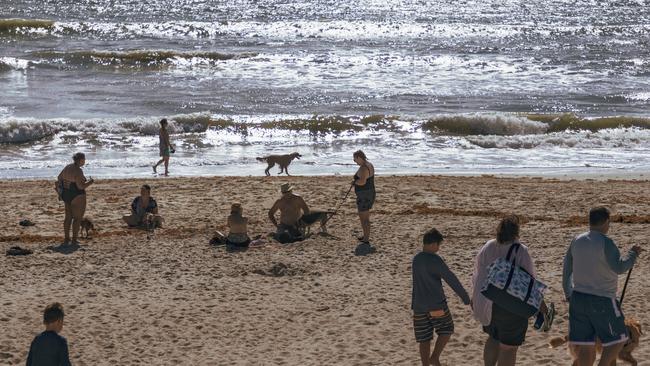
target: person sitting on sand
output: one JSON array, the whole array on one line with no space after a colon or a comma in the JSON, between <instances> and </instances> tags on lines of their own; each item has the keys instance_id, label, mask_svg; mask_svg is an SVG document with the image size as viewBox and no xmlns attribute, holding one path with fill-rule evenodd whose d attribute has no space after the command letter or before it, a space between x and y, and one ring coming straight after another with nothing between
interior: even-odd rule
<instances>
[{"instance_id":1,"label":"person sitting on sand","mask_svg":"<svg viewBox=\"0 0 650 366\"><path fill-rule=\"evenodd\" d=\"M145 183L141 188L140 195L133 200L131 204L131 215L122 217L123 221L130 227L162 228L163 218L158 213L158 206L156 200L151 195L151 187Z\"/></svg>"},{"instance_id":2,"label":"person sitting on sand","mask_svg":"<svg viewBox=\"0 0 650 366\"><path fill-rule=\"evenodd\" d=\"M412 275L413 279L412 298L413 322L416 341L419 343L420 357L423 366L435 365L440 366L440 357L444 348L454 332L454 326L453 319L448 307L446 297L442 285L442 279L456 292L466 306L470 304L470 297L456 276L448 267L444 260L437 254L443 241L443 235L434 228L424 233L422 251L413 257L412 266ZM430 353L434 330L437 335L434 350Z\"/></svg>"},{"instance_id":3,"label":"person sitting on sand","mask_svg":"<svg viewBox=\"0 0 650 366\"><path fill-rule=\"evenodd\" d=\"M70 366L69 353L66 339L58 334L62 331L64 315L63 307L58 303L53 303L45 308L43 316L43 320L45 327L45 331L35 337L31 344L26 364L28 366Z\"/></svg>"},{"instance_id":4,"label":"person sitting on sand","mask_svg":"<svg viewBox=\"0 0 650 366\"><path fill-rule=\"evenodd\" d=\"M63 201L65 205L64 232L64 245L73 244L78 244L78 238L81 222L83 220L86 208L86 194L85 189L94 183L94 179L87 180L81 168L85 163L85 155L82 153L76 153L73 157L73 163L67 165L60 173L55 184L55 189L59 195L59 199ZM70 240L70 229L72 225L72 243Z\"/></svg>"},{"instance_id":5,"label":"person sitting on sand","mask_svg":"<svg viewBox=\"0 0 650 366\"><path fill-rule=\"evenodd\" d=\"M247 233L248 218L242 216L243 212L242 206L238 202L231 205L231 213L227 220L227 224L229 228L229 232L226 241L227 245L238 247L248 247L251 241Z\"/></svg>"},{"instance_id":6,"label":"person sitting on sand","mask_svg":"<svg viewBox=\"0 0 650 366\"><path fill-rule=\"evenodd\" d=\"M282 197L276 201L268 213L269 218L276 227L276 232L273 238L282 243L289 243L305 239L299 226L299 222L302 216L309 213L309 208L302 197L293 193L293 188L290 184L286 183L281 185L281 189ZM276 222L275 213L280 210L280 223Z\"/></svg>"}]
</instances>

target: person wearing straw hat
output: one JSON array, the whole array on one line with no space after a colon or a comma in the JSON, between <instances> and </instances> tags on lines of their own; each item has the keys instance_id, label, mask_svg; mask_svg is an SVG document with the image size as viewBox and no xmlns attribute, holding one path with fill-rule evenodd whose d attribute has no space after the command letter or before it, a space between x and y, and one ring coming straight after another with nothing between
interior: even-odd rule
<instances>
[{"instance_id":1,"label":"person wearing straw hat","mask_svg":"<svg viewBox=\"0 0 650 366\"><path fill-rule=\"evenodd\" d=\"M231 206L231 213L227 220L227 224L229 228L229 232L226 240L226 244L236 247L248 247L251 241L247 233L248 218L243 216L243 209L240 203L233 203Z\"/></svg>"},{"instance_id":2,"label":"person wearing straw hat","mask_svg":"<svg viewBox=\"0 0 650 366\"><path fill-rule=\"evenodd\" d=\"M603 206L592 208L589 213L589 231L579 235L572 241L565 256L562 280L565 297L569 303L569 344L576 346L577 366L593 365L596 358L595 342L597 337L602 343L603 349L599 365L609 365L614 363L620 351L628 339L624 318L620 305L616 300L618 277L632 268L642 250L639 245L634 245L628 252L626 258L622 258L619 250L614 241L607 236L610 226L610 210Z\"/></svg>"},{"instance_id":3,"label":"person wearing straw hat","mask_svg":"<svg viewBox=\"0 0 650 366\"><path fill-rule=\"evenodd\" d=\"M299 221L302 216L309 213L309 208L303 198L293 192L294 187L287 183L285 183L280 186L282 197L276 201L268 213L269 218L276 228L276 232L273 238L282 243L289 243L305 239L299 227ZM275 216L277 211L280 211L280 221L278 222Z\"/></svg>"}]
</instances>

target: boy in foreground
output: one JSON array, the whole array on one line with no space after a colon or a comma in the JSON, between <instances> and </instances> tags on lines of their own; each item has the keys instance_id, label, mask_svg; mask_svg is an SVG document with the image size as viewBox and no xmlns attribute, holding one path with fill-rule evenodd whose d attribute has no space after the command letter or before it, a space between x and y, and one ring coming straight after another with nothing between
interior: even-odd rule
<instances>
[{"instance_id":1,"label":"boy in foreground","mask_svg":"<svg viewBox=\"0 0 650 366\"><path fill-rule=\"evenodd\" d=\"M46 307L43 318L45 327L45 331L37 336L32 341L26 365L29 366L70 366L67 342L65 338L59 335L63 327L64 312L61 304L54 303Z\"/></svg>"},{"instance_id":2,"label":"boy in foreground","mask_svg":"<svg viewBox=\"0 0 650 366\"><path fill-rule=\"evenodd\" d=\"M442 284L442 278L456 292L466 306L470 304L470 297L456 276L450 270L442 258L437 253L443 240L441 233L434 228L424 234L422 252L415 255L412 265L413 282L412 301L413 318L415 337L419 345L420 357L423 366L440 366L440 356L454 331L454 325L451 313L448 308ZM438 336L432 353L430 355L431 342L434 330Z\"/></svg>"}]
</instances>

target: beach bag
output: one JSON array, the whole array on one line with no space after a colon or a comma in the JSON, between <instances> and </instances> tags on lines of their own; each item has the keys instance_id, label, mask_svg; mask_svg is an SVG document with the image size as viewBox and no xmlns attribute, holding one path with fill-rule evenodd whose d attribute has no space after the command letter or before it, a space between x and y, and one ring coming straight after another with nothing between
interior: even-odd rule
<instances>
[{"instance_id":1,"label":"beach bag","mask_svg":"<svg viewBox=\"0 0 650 366\"><path fill-rule=\"evenodd\" d=\"M481 291L484 296L506 310L521 317L528 318L532 316L538 312L543 300L543 295L548 286L537 280L529 273L524 269L515 264L516 254L521 244L515 242L509 249L506 258L499 258L492 263L488 268L488 274L486 282Z\"/></svg>"}]
</instances>

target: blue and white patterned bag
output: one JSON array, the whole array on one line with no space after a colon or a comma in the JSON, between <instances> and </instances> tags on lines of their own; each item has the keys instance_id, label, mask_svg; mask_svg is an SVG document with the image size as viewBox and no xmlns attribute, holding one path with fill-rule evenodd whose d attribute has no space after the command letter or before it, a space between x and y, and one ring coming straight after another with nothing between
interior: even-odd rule
<instances>
[{"instance_id":1,"label":"blue and white patterned bag","mask_svg":"<svg viewBox=\"0 0 650 366\"><path fill-rule=\"evenodd\" d=\"M488 268L488 274L487 279L481 291L484 296L505 309L513 313L527 318L537 313L543 300L543 295L548 286L537 280L524 269L515 264L516 253L520 247L520 243L515 243L510 247L506 258L499 258L492 263Z\"/></svg>"}]
</instances>

